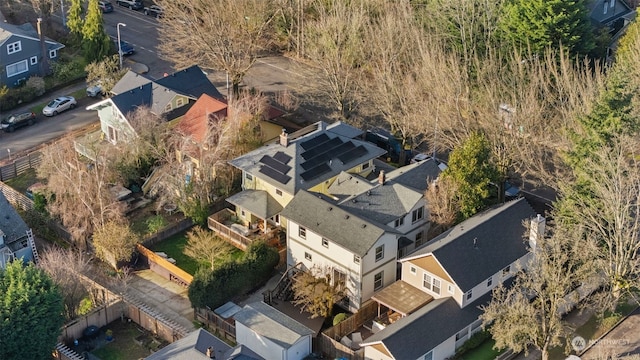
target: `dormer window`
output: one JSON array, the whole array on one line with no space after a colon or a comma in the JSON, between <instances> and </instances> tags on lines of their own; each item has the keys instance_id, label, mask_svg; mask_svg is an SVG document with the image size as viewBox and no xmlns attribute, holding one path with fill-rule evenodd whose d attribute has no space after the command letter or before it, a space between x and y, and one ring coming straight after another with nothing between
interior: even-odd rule
<instances>
[{"instance_id":1,"label":"dormer window","mask_svg":"<svg viewBox=\"0 0 640 360\"><path fill-rule=\"evenodd\" d=\"M7 53L10 55L18 52L21 51L21 42L19 41L15 42L14 42L7 45Z\"/></svg>"},{"instance_id":2,"label":"dormer window","mask_svg":"<svg viewBox=\"0 0 640 360\"><path fill-rule=\"evenodd\" d=\"M414 223L417 221L422 219L424 215L424 209L425 208L421 207L412 212L412 223Z\"/></svg>"},{"instance_id":3,"label":"dormer window","mask_svg":"<svg viewBox=\"0 0 640 360\"><path fill-rule=\"evenodd\" d=\"M394 228L395 226L396 228L403 225L404 223L404 217L402 217L400 218L395 220Z\"/></svg>"}]
</instances>

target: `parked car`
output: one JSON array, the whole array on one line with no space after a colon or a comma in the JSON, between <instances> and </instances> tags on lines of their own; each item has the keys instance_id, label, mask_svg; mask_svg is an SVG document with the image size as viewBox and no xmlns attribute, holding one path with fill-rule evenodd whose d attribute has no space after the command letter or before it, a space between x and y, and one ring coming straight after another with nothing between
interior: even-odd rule
<instances>
[{"instance_id":1,"label":"parked car","mask_svg":"<svg viewBox=\"0 0 640 360\"><path fill-rule=\"evenodd\" d=\"M71 109L76 108L77 102L74 97L70 96L62 96L53 100L44 107L42 112L46 116L54 116L61 112Z\"/></svg>"},{"instance_id":2,"label":"parked car","mask_svg":"<svg viewBox=\"0 0 640 360\"><path fill-rule=\"evenodd\" d=\"M27 113L13 114L8 117L0 122L0 127L6 132L12 132L16 129L24 126L28 126L34 124L36 116L34 112L25 112Z\"/></svg>"},{"instance_id":3,"label":"parked car","mask_svg":"<svg viewBox=\"0 0 640 360\"><path fill-rule=\"evenodd\" d=\"M127 7L133 10L139 10L143 8L143 3L139 0L116 0L117 4L121 6Z\"/></svg>"},{"instance_id":4,"label":"parked car","mask_svg":"<svg viewBox=\"0 0 640 360\"><path fill-rule=\"evenodd\" d=\"M111 2L104 0L99 0L98 3L99 7L102 11L104 13L109 13L114 11L114 8Z\"/></svg>"},{"instance_id":5,"label":"parked car","mask_svg":"<svg viewBox=\"0 0 640 360\"><path fill-rule=\"evenodd\" d=\"M121 40L120 43L119 51L123 52L122 53L122 55L127 56L131 55L135 53L135 51L134 47L130 44L126 42ZM116 46L118 45L116 41Z\"/></svg>"},{"instance_id":6,"label":"parked car","mask_svg":"<svg viewBox=\"0 0 640 360\"><path fill-rule=\"evenodd\" d=\"M519 197L521 190L516 186L512 184L509 181L505 181L504 186L505 196L507 199Z\"/></svg>"},{"instance_id":7,"label":"parked car","mask_svg":"<svg viewBox=\"0 0 640 360\"><path fill-rule=\"evenodd\" d=\"M102 87L100 83L98 83L94 85L86 88L88 89L86 89L87 96L95 98L96 97L99 95L104 95L104 93Z\"/></svg>"},{"instance_id":8,"label":"parked car","mask_svg":"<svg viewBox=\"0 0 640 360\"><path fill-rule=\"evenodd\" d=\"M162 17L164 12L162 8L160 6L156 5L152 5L148 7L145 7L144 10L144 14L147 15L155 16L157 18Z\"/></svg>"},{"instance_id":9,"label":"parked car","mask_svg":"<svg viewBox=\"0 0 640 360\"><path fill-rule=\"evenodd\" d=\"M431 157L430 155L422 153L418 153L420 154L416 154L411 160L410 163L412 164L424 161L425 160L430 159Z\"/></svg>"}]
</instances>

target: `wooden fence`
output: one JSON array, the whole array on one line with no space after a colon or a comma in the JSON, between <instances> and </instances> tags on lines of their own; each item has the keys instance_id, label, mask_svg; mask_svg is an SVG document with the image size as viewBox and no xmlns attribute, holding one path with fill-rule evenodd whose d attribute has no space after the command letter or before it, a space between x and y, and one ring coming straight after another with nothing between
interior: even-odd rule
<instances>
[{"instance_id":1,"label":"wooden fence","mask_svg":"<svg viewBox=\"0 0 640 360\"><path fill-rule=\"evenodd\" d=\"M216 332L226 339L231 341L236 342L236 333L235 320L231 319L226 319L226 320L218 315L213 311L206 309L194 309L194 316L196 320L201 322L206 325L208 329L215 333Z\"/></svg>"},{"instance_id":2,"label":"wooden fence","mask_svg":"<svg viewBox=\"0 0 640 360\"><path fill-rule=\"evenodd\" d=\"M26 211L33 209L34 205L33 201L23 194L17 191L11 187L0 181L0 191L10 203L15 205Z\"/></svg>"},{"instance_id":3,"label":"wooden fence","mask_svg":"<svg viewBox=\"0 0 640 360\"><path fill-rule=\"evenodd\" d=\"M193 226L193 222L189 219L183 219L178 223L174 225L168 226L151 235L149 235L141 242L144 247L149 248L161 241L166 239L187 229Z\"/></svg>"},{"instance_id":4,"label":"wooden fence","mask_svg":"<svg viewBox=\"0 0 640 360\"><path fill-rule=\"evenodd\" d=\"M314 352L321 353L327 358L332 359L341 359L364 360L364 349L354 350L331 338L323 333L320 333L313 341L313 346Z\"/></svg>"},{"instance_id":5,"label":"wooden fence","mask_svg":"<svg viewBox=\"0 0 640 360\"><path fill-rule=\"evenodd\" d=\"M136 249L147 261L151 270L166 278L183 286L188 287L193 280L193 276L178 267L159 255L140 244L136 244Z\"/></svg>"},{"instance_id":6,"label":"wooden fence","mask_svg":"<svg viewBox=\"0 0 640 360\"><path fill-rule=\"evenodd\" d=\"M333 339L339 341L344 336L350 334L369 321L373 320L377 315L378 304L376 302L369 300L362 305L358 312L347 318L336 325L324 331L324 334Z\"/></svg>"},{"instance_id":7,"label":"wooden fence","mask_svg":"<svg viewBox=\"0 0 640 360\"><path fill-rule=\"evenodd\" d=\"M24 156L20 157L14 160L10 163L6 165L0 167L0 181L6 181L10 179L14 178L20 175L30 169L34 169L38 167L42 160L42 156L40 152L34 152Z\"/></svg>"}]
</instances>

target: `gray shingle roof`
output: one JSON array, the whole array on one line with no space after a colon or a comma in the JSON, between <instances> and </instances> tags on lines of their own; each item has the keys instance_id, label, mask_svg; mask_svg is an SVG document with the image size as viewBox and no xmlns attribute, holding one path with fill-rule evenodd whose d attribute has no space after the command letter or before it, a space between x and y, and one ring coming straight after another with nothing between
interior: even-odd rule
<instances>
[{"instance_id":1,"label":"gray shingle roof","mask_svg":"<svg viewBox=\"0 0 640 360\"><path fill-rule=\"evenodd\" d=\"M390 172L386 176L388 181L404 185L424 194L427 189L428 183L438 178L438 177L442 170L438 167L438 162L432 158L413 164L407 165Z\"/></svg>"},{"instance_id":2,"label":"gray shingle roof","mask_svg":"<svg viewBox=\"0 0 640 360\"><path fill-rule=\"evenodd\" d=\"M111 91L114 94L120 94L125 92L128 90L140 87L141 86L149 83L153 80L144 75L136 73L130 70L125 73L125 74L114 86Z\"/></svg>"},{"instance_id":3,"label":"gray shingle roof","mask_svg":"<svg viewBox=\"0 0 640 360\"><path fill-rule=\"evenodd\" d=\"M0 228L4 233L6 237L6 243L12 242L22 237L26 236L26 232L29 228L27 225L14 208L8 201L2 192L0 192Z\"/></svg>"},{"instance_id":4,"label":"gray shingle roof","mask_svg":"<svg viewBox=\"0 0 640 360\"><path fill-rule=\"evenodd\" d=\"M329 198L320 194L303 191L298 192L281 213L281 216L294 222L334 242L344 248L360 256L364 256L386 231L393 232L392 228L380 226L365 219L354 215L338 206Z\"/></svg>"},{"instance_id":5,"label":"gray shingle roof","mask_svg":"<svg viewBox=\"0 0 640 360\"><path fill-rule=\"evenodd\" d=\"M321 183L357 165L383 155L386 151L370 143L339 135L347 132L348 124L328 125L323 122L318 122L293 134L289 135L289 146L281 146L278 140L230 161L231 165L253 175L290 194L294 194L303 189L308 189ZM264 166L260 161L265 156L272 157L280 152L290 158L286 164L289 168L285 174L288 178L284 183L260 172ZM322 138L334 141L329 145L322 145L317 149L319 157L311 158L308 153L309 148L305 149L301 144L314 139ZM354 148L345 152L337 151L341 154L354 154L354 158L346 158L344 162L339 159L339 155L331 156L326 153L338 149L349 141ZM321 165L327 170L306 180L303 179L304 173L317 165ZM332 129L338 129L338 133L333 132ZM320 154L326 154L326 158Z\"/></svg>"},{"instance_id":6,"label":"gray shingle roof","mask_svg":"<svg viewBox=\"0 0 640 360\"><path fill-rule=\"evenodd\" d=\"M263 302L256 302L244 306L243 310L233 315L236 322L242 324L258 334L272 341L282 348L288 349L297 342L304 336L313 336L315 332Z\"/></svg>"},{"instance_id":7,"label":"gray shingle roof","mask_svg":"<svg viewBox=\"0 0 640 360\"><path fill-rule=\"evenodd\" d=\"M210 81L207 76L196 64L191 67L177 71L167 76L155 80L156 83L177 92L195 99L199 98L203 93L220 100L224 100L224 97Z\"/></svg>"},{"instance_id":8,"label":"gray shingle roof","mask_svg":"<svg viewBox=\"0 0 640 360\"><path fill-rule=\"evenodd\" d=\"M192 332L185 337L170 344L149 356L145 360L187 360L210 359L205 355L206 351L209 346L213 347L216 354L216 358L225 358L221 355L231 350L231 347L224 342L205 330L201 328Z\"/></svg>"},{"instance_id":9,"label":"gray shingle roof","mask_svg":"<svg viewBox=\"0 0 640 360\"><path fill-rule=\"evenodd\" d=\"M336 178L333 183L329 186L328 191L330 194L336 197L341 201L356 194L363 193L375 186L375 183L368 180L358 175L345 172L341 172Z\"/></svg>"},{"instance_id":10,"label":"gray shingle roof","mask_svg":"<svg viewBox=\"0 0 640 360\"><path fill-rule=\"evenodd\" d=\"M423 194L400 184L392 183L386 183L383 185L376 183L376 185L363 193L357 195L346 199L340 202L340 207L363 218L369 219L380 224L387 224L409 213L414 206L423 198Z\"/></svg>"},{"instance_id":11,"label":"gray shingle roof","mask_svg":"<svg viewBox=\"0 0 640 360\"><path fill-rule=\"evenodd\" d=\"M7 41L13 35L15 35L30 39L35 41L39 41L39 36L36 30L30 23L26 23L21 25L15 25L9 24L5 22L0 22L0 45ZM55 50L60 49L66 46L47 37L45 37L45 41L47 45L48 50Z\"/></svg>"},{"instance_id":12,"label":"gray shingle roof","mask_svg":"<svg viewBox=\"0 0 640 360\"><path fill-rule=\"evenodd\" d=\"M128 90L115 96L110 99L114 104L126 117L128 113L135 111L139 106L151 106L152 102L152 83L147 83L147 84Z\"/></svg>"},{"instance_id":13,"label":"gray shingle roof","mask_svg":"<svg viewBox=\"0 0 640 360\"><path fill-rule=\"evenodd\" d=\"M471 289L524 255L528 253L528 242L525 238L528 226L525 222L535 217L536 213L524 198L520 198L495 207L478 214L455 226L399 261L403 262L432 253L464 293Z\"/></svg>"},{"instance_id":14,"label":"gray shingle roof","mask_svg":"<svg viewBox=\"0 0 640 360\"><path fill-rule=\"evenodd\" d=\"M261 190L254 190L248 189L233 195L225 200L226 201L241 208L245 208L258 217L262 219L268 219L282 211L282 207L267 191Z\"/></svg>"}]
</instances>

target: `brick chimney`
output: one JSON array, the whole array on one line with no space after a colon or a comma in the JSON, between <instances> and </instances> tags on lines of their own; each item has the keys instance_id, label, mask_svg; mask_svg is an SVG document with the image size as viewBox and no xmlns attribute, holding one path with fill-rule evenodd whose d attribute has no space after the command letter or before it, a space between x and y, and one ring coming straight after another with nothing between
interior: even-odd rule
<instances>
[{"instance_id":1,"label":"brick chimney","mask_svg":"<svg viewBox=\"0 0 640 360\"><path fill-rule=\"evenodd\" d=\"M41 49L40 71L40 75L43 77L47 75L49 71L48 53L46 47L45 37L42 31L42 18L37 18L37 32L38 32Z\"/></svg>"},{"instance_id":2,"label":"brick chimney","mask_svg":"<svg viewBox=\"0 0 640 360\"><path fill-rule=\"evenodd\" d=\"M380 185L384 185L386 180L385 170L380 170L378 178L378 182Z\"/></svg>"},{"instance_id":3,"label":"brick chimney","mask_svg":"<svg viewBox=\"0 0 640 360\"><path fill-rule=\"evenodd\" d=\"M540 242L543 240L546 226L546 219L538 213L537 216L531 220L530 229L529 240L529 244L532 251L535 251L538 242Z\"/></svg>"},{"instance_id":4,"label":"brick chimney","mask_svg":"<svg viewBox=\"0 0 640 360\"><path fill-rule=\"evenodd\" d=\"M287 147L289 142L288 135L285 129L282 129L282 133L280 135L280 145L284 147Z\"/></svg>"}]
</instances>

